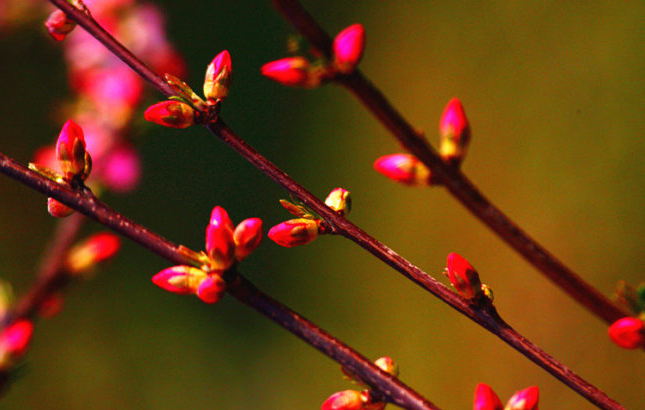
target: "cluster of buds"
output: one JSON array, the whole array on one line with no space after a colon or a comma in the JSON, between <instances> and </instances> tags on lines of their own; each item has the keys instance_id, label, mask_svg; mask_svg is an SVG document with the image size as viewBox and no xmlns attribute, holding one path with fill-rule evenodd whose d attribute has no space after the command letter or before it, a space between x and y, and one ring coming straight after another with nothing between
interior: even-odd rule
<instances>
[{"instance_id":1,"label":"cluster of buds","mask_svg":"<svg viewBox=\"0 0 645 410\"><path fill-rule=\"evenodd\" d=\"M443 273L447 276L450 282L455 289L463 298L468 300L474 304L478 304L484 301L491 303L493 299L492 290L486 285L481 283L478 273L467 260L460 255L454 252L447 255L447 266Z\"/></svg>"},{"instance_id":2,"label":"cluster of buds","mask_svg":"<svg viewBox=\"0 0 645 410\"><path fill-rule=\"evenodd\" d=\"M189 127L197 123L207 123L216 121L221 102L227 97L232 73L232 66L229 52L224 50L215 57L207 67L203 88L205 101L194 92L185 82L167 73L165 77L168 84L177 92L177 96L173 97L169 100L152 105L144 112L144 119L168 127L181 129Z\"/></svg>"},{"instance_id":3,"label":"cluster of buds","mask_svg":"<svg viewBox=\"0 0 645 410\"><path fill-rule=\"evenodd\" d=\"M181 246L180 250L192 265L178 265L163 270L154 276L152 280L156 285L168 291L179 294L195 294L203 301L207 303L215 303L222 297L226 289L226 283L223 277L224 273L249 255L260 244L262 237L262 221L258 218L248 218L235 227L224 208L217 206L212 211L210 221L206 230L205 252L193 252Z\"/></svg>"},{"instance_id":4,"label":"cluster of buds","mask_svg":"<svg viewBox=\"0 0 645 410\"><path fill-rule=\"evenodd\" d=\"M372 389L365 389L361 391L353 390L346 390L334 393L321 405L321 410L381 410L387 405ZM385 372L397 378L399 371L397 364L389 357L381 357L374 362L375 365ZM350 373L346 369L341 368L346 378L360 385L365 385L362 381Z\"/></svg>"},{"instance_id":5,"label":"cluster of buds","mask_svg":"<svg viewBox=\"0 0 645 410\"><path fill-rule=\"evenodd\" d=\"M354 71L361 59L365 48L365 30L361 24L354 24L340 31L333 41L331 61L320 59L313 62L302 56L289 57L267 63L261 67L261 74L285 86L311 88L318 87L323 83L331 80L337 76L350 74Z\"/></svg>"},{"instance_id":6,"label":"cluster of buds","mask_svg":"<svg viewBox=\"0 0 645 410\"><path fill-rule=\"evenodd\" d=\"M28 320L19 320L2 330L0 334L0 371L5 371L15 364L25 353L27 349L33 333L33 323Z\"/></svg>"},{"instance_id":7,"label":"cluster of buds","mask_svg":"<svg viewBox=\"0 0 645 410\"><path fill-rule=\"evenodd\" d=\"M474 397L473 406L473 410L538 410L539 394L539 388L536 386L532 386L517 392L510 398L505 407L495 392L487 384L481 383L476 386Z\"/></svg>"},{"instance_id":8,"label":"cluster of buds","mask_svg":"<svg viewBox=\"0 0 645 410\"><path fill-rule=\"evenodd\" d=\"M626 349L633 349L640 348L645 346L645 283L641 283L638 287L634 287L622 281L618 284L615 295L618 302L635 315L632 317L625 317L616 321L609 327L608 332L610 339L617 345Z\"/></svg>"},{"instance_id":9,"label":"cluster of buds","mask_svg":"<svg viewBox=\"0 0 645 410\"><path fill-rule=\"evenodd\" d=\"M279 245L285 247L293 247L307 244L313 241L321 234L325 232L321 218L315 215L302 204L295 204L284 199L279 202L288 212L297 217L297 219L292 219L281 223L271 228L268 234L269 238ZM342 188L336 188L330 192L325 200L325 204L340 215L344 217L348 214L351 208L351 199L349 191Z\"/></svg>"},{"instance_id":10,"label":"cluster of buds","mask_svg":"<svg viewBox=\"0 0 645 410\"><path fill-rule=\"evenodd\" d=\"M439 153L443 161L452 166L459 166L465 157L470 140L470 126L462 105L459 99L453 98L448 103L441 117L439 125L440 142ZM437 183L432 177L430 170L417 158L410 154L391 154L375 160L374 167L378 172L395 181L407 185L432 185Z\"/></svg>"},{"instance_id":11,"label":"cluster of buds","mask_svg":"<svg viewBox=\"0 0 645 410\"><path fill-rule=\"evenodd\" d=\"M63 126L57 141L55 152L58 167L60 172L41 165L30 163L29 168L43 175L52 180L62 184L66 184L74 188L80 188L89 175L92 167L92 162L89 153L87 152L83 130L73 120L68 120ZM52 198L48 198L48 210L51 215L57 217L64 217L70 215L74 210Z\"/></svg>"}]
</instances>

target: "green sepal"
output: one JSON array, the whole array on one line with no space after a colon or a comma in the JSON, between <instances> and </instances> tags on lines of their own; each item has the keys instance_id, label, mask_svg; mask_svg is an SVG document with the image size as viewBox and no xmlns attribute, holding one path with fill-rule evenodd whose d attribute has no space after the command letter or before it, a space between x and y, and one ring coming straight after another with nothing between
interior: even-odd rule
<instances>
[{"instance_id":1,"label":"green sepal","mask_svg":"<svg viewBox=\"0 0 645 410\"><path fill-rule=\"evenodd\" d=\"M205 265L210 263L210 259L206 253L202 251L198 252L192 250L182 245L179 245L177 250L182 256L186 262L188 264L195 267L200 268Z\"/></svg>"},{"instance_id":2,"label":"green sepal","mask_svg":"<svg viewBox=\"0 0 645 410\"><path fill-rule=\"evenodd\" d=\"M184 102L188 104L193 108L198 109L202 106L206 104L185 82L178 78L170 74L166 73L165 76L166 81L170 87L177 92L182 99L178 100ZM171 96L170 99L174 99Z\"/></svg>"},{"instance_id":3,"label":"green sepal","mask_svg":"<svg viewBox=\"0 0 645 410\"><path fill-rule=\"evenodd\" d=\"M58 183L65 183L64 176L60 173L47 167L33 163L29 163L28 166L29 169L36 172L46 178Z\"/></svg>"},{"instance_id":4,"label":"green sepal","mask_svg":"<svg viewBox=\"0 0 645 410\"><path fill-rule=\"evenodd\" d=\"M290 213L295 216L299 218L311 219L315 219L314 215L309 212L304 205L299 204L295 204L289 201L284 199L280 199L280 204Z\"/></svg>"}]
</instances>

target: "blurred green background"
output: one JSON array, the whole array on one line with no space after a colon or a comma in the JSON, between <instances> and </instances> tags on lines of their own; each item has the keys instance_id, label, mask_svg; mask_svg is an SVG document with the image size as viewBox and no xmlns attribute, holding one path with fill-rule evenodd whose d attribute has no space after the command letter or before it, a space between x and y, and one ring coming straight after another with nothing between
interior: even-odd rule
<instances>
[{"instance_id":1,"label":"blurred green background","mask_svg":"<svg viewBox=\"0 0 645 410\"><path fill-rule=\"evenodd\" d=\"M645 5L641 2L494 1L458 2L333 0L303 2L328 32L334 33L355 21L364 24L368 38L362 69L406 116L435 143L438 120L446 102L455 95L462 99L473 130L473 142L463 169L490 198L539 241L601 291L609 295L620 278L636 284L644 278L645 208ZM339 185L353 192L354 206L350 219L441 281L446 254L455 250L470 260L494 291L499 312L519 331L629 409L643 409L645 358L642 352L621 350L608 340L605 325L568 298L521 259L442 189L412 189L393 184L371 169L376 157L399 151L398 145L346 91L332 85L311 91L284 88L258 75L261 64L284 56L284 41L292 30L266 1L158 1L167 13L170 38L187 59L190 82L199 89L207 62L225 47L232 53L235 77L222 115L233 129L320 198ZM60 316L38 323L24 375L0 403L4 409L73 409L230 410L317 409L328 394L350 388L334 362L230 297L213 306L161 291L149 279L169 263L126 240L119 258L90 281L72 285ZM476 383L489 383L504 401L515 391L534 384L541 388L541 408L555 410L590 409L594 407L495 338L343 238L324 237L309 245L288 250L267 240L239 269L261 288L371 358L388 355L399 362L402 379L444 409L470 409ZM148 127L140 138L145 173L139 190L128 196L106 195L106 203L175 242L200 249L210 211L215 204L223 205L236 223L249 216L262 217L267 228L289 217L277 202L286 195L279 187L199 127L183 131ZM60 50L38 26L0 37L0 151L26 163L36 148L53 140L61 127L53 115L58 103L68 95ZM46 212L44 197L2 176L0 180L0 276L11 281L20 295L29 287L42 249L56 222ZM85 232L101 229L90 222Z\"/></svg>"}]
</instances>

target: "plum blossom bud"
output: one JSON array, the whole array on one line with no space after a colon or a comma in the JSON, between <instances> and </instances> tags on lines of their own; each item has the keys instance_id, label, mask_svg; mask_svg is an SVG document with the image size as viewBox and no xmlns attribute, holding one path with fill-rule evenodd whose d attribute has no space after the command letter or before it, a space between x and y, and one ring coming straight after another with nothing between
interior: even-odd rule
<instances>
[{"instance_id":1,"label":"plum blossom bud","mask_svg":"<svg viewBox=\"0 0 645 410\"><path fill-rule=\"evenodd\" d=\"M608 332L610 339L617 345L623 348L630 349L638 348L645 345L645 324L641 319L630 317L626 317L618 320L609 327Z\"/></svg>"},{"instance_id":2,"label":"plum blossom bud","mask_svg":"<svg viewBox=\"0 0 645 410\"><path fill-rule=\"evenodd\" d=\"M56 155L62 172L66 180L70 181L75 178L79 178L83 179L88 176L91 165L91 161L86 151L86 147L83 130L73 120L68 120L63 126L57 141L56 150Z\"/></svg>"},{"instance_id":3,"label":"plum blossom bud","mask_svg":"<svg viewBox=\"0 0 645 410\"><path fill-rule=\"evenodd\" d=\"M363 406L363 401L361 393L357 391L353 390L346 390L339 392L335 393L328 398L321 406L321 410L361 410Z\"/></svg>"},{"instance_id":4,"label":"plum blossom bud","mask_svg":"<svg viewBox=\"0 0 645 410\"><path fill-rule=\"evenodd\" d=\"M428 185L430 180L430 170L413 155L401 153L402 154L393 154L381 157L374 162L374 167L378 172L395 181L408 185Z\"/></svg>"},{"instance_id":5,"label":"plum blossom bud","mask_svg":"<svg viewBox=\"0 0 645 410\"><path fill-rule=\"evenodd\" d=\"M350 212L351 208L351 201L350 192L342 188L336 188L332 190L325 200L325 203L328 207L344 216L345 216Z\"/></svg>"},{"instance_id":6,"label":"plum blossom bud","mask_svg":"<svg viewBox=\"0 0 645 410\"><path fill-rule=\"evenodd\" d=\"M297 57L290 57L274 61L264 64L261 68L261 74L285 86L298 87L312 87L318 85L318 81L310 75L310 64L308 60L303 57L295 56Z\"/></svg>"},{"instance_id":7,"label":"plum blossom bud","mask_svg":"<svg viewBox=\"0 0 645 410\"><path fill-rule=\"evenodd\" d=\"M147 120L163 126L183 129L195 124L195 111L191 106L183 102L172 100L168 100L150 106L144 113L144 118Z\"/></svg>"},{"instance_id":8,"label":"plum blossom bud","mask_svg":"<svg viewBox=\"0 0 645 410\"><path fill-rule=\"evenodd\" d=\"M227 97L232 71L231 59L228 51L224 50L216 56L208 66L207 69L203 88L205 96L209 102L213 103L217 100L222 100Z\"/></svg>"},{"instance_id":9,"label":"plum blossom bud","mask_svg":"<svg viewBox=\"0 0 645 410\"><path fill-rule=\"evenodd\" d=\"M163 270L156 274L152 279L154 284L170 292L178 294L192 294L197 292L200 285L206 277L206 273L199 269L191 266L183 265L178 265Z\"/></svg>"},{"instance_id":10,"label":"plum blossom bud","mask_svg":"<svg viewBox=\"0 0 645 410\"><path fill-rule=\"evenodd\" d=\"M352 72L358 64L362 57L365 46L365 30L361 24L353 24L340 32L335 38L333 44L333 59L334 65L338 71L344 74L348 74Z\"/></svg>"},{"instance_id":11,"label":"plum blossom bud","mask_svg":"<svg viewBox=\"0 0 645 410\"><path fill-rule=\"evenodd\" d=\"M45 26L49 34L57 41L61 41L65 39L66 35L70 33L76 26L76 22L69 18L62 10L58 9L51 13L48 17L45 23Z\"/></svg>"},{"instance_id":12,"label":"plum blossom bud","mask_svg":"<svg viewBox=\"0 0 645 410\"><path fill-rule=\"evenodd\" d=\"M72 214L74 210L66 205L54 199L55 198L47 197L47 203L48 213L52 216L57 218L61 218L66 217Z\"/></svg>"},{"instance_id":13,"label":"plum blossom bud","mask_svg":"<svg viewBox=\"0 0 645 410\"><path fill-rule=\"evenodd\" d=\"M118 236L112 233L106 232L101 232L91 236L81 243L73 247L69 252L66 261L66 268L73 274L80 274L92 268L98 263L113 257L117 253L120 248L120 240Z\"/></svg>"},{"instance_id":14,"label":"plum blossom bud","mask_svg":"<svg viewBox=\"0 0 645 410\"><path fill-rule=\"evenodd\" d=\"M235 245L233 237L233 224L226 211L221 206L216 206L212 211L209 225L206 230L206 239L205 244L206 250L211 260L211 269L222 271L230 267L234 261L235 251Z\"/></svg>"},{"instance_id":15,"label":"plum blossom bud","mask_svg":"<svg viewBox=\"0 0 645 410\"><path fill-rule=\"evenodd\" d=\"M226 290L226 283L219 274L210 274L204 278L199 285L196 293L199 298L206 303L213 304L220 300L224 294Z\"/></svg>"},{"instance_id":16,"label":"plum blossom bud","mask_svg":"<svg viewBox=\"0 0 645 410\"><path fill-rule=\"evenodd\" d=\"M515 393L509 400L505 406L504 410L538 410L539 392L539 388L536 386L532 386Z\"/></svg>"},{"instance_id":17,"label":"plum blossom bud","mask_svg":"<svg viewBox=\"0 0 645 410\"><path fill-rule=\"evenodd\" d=\"M268 234L269 238L279 245L286 247L292 247L306 244L316 239L319 233L319 221L305 218L298 219L293 219L282 223L271 228Z\"/></svg>"},{"instance_id":18,"label":"plum blossom bud","mask_svg":"<svg viewBox=\"0 0 645 410\"><path fill-rule=\"evenodd\" d=\"M439 124L440 138L440 155L443 160L451 164L459 164L465 157L470 140L471 135L470 130L470 126L462 105L459 99L454 98L449 101L444 110Z\"/></svg>"},{"instance_id":19,"label":"plum blossom bud","mask_svg":"<svg viewBox=\"0 0 645 410\"><path fill-rule=\"evenodd\" d=\"M395 377L398 377L399 371L398 365L396 363L392 358L388 357L382 357L373 362L375 365L387 373Z\"/></svg>"},{"instance_id":20,"label":"plum blossom bud","mask_svg":"<svg viewBox=\"0 0 645 410\"><path fill-rule=\"evenodd\" d=\"M473 410L502 410L503 406L497 394L493 391L491 387L483 383L479 383L476 387L474 397L473 406Z\"/></svg>"},{"instance_id":21,"label":"plum blossom bud","mask_svg":"<svg viewBox=\"0 0 645 410\"><path fill-rule=\"evenodd\" d=\"M262 221L258 218L248 218L237 225L233 233L233 238L235 245L235 259L240 261L247 257L250 253L258 247L262 239Z\"/></svg>"},{"instance_id":22,"label":"plum blossom bud","mask_svg":"<svg viewBox=\"0 0 645 410\"><path fill-rule=\"evenodd\" d=\"M481 283L477 271L471 266L469 262L457 253L450 253L447 258L447 266L448 276L451 283L462 297L466 299L472 299L481 294Z\"/></svg>"},{"instance_id":23,"label":"plum blossom bud","mask_svg":"<svg viewBox=\"0 0 645 410\"><path fill-rule=\"evenodd\" d=\"M4 359L3 362L6 361L6 355L15 358L22 356L26 351L33 333L33 323L28 320L19 320L3 330L0 334L0 350Z\"/></svg>"}]
</instances>

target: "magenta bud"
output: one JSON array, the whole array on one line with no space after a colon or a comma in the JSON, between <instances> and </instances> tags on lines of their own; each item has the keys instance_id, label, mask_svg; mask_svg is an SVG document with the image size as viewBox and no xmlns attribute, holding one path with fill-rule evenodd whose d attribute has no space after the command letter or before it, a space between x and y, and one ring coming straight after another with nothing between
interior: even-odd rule
<instances>
[{"instance_id":1,"label":"magenta bud","mask_svg":"<svg viewBox=\"0 0 645 410\"><path fill-rule=\"evenodd\" d=\"M608 332L610 339L617 345L626 349L635 349L645 345L645 323L640 319L632 317L626 317L618 320L609 327Z\"/></svg>"},{"instance_id":2,"label":"magenta bud","mask_svg":"<svg viewBox=\"0 0 645 410\"><path fill-rule=\"evenodd\" d=\"M268 234L269 238L279 245L286 247L292 247L306 244L316 239L319 233L319 221L310 219L300 218L286 221L271 228Z\"/></svg>"},{"instance_id":3,"label":"magenta bud","mask_svg":"<svg viewBox=\"0 0 645 410\"><path fill-rule=\"evenodd\" d=\"M319 85L314 80L310 74L310 63L306 58L299 57L290 57L274 61L264 64L261 68L261 74L285 86L298 87L309 87Z\"/></svg>"},{"instance_id":4,"label":"magenta bud","mask_svg":"<svg viewBox=\"0 0 645 410\"><path fill-rule=\"evenodd\" d=\"M325 200L325 203L328 207L344 216L346 216L350 212L351 208L351 199L350 192L342 188L336 188L332 190Z\"/></svg>"},{"instance_id":5,"label":"magenta bud","mask_svg":"<svg viewBox=\"0 0 645 410\"><path fill-rule=\"evenodd\" d=\"M48 213L52 216L58 218L62 218L71 215L74 211L73 209L51 197L47 197L47 203Z\"/></svg>"},{"instance_id":6,"label":"magenta bud","mask_svg":"<svg viewBox=\"0 0 645 410\"><path fill-rule=\"evenodd\" d=\"M466 299L472 299L481 294L481 284L479 276L477 272L465 258L456 253L450 253L447 258L447 269L450 282L461 296Z\"/></svg>"},{"instance_id":7,"label":"magenta bud","mask_svg":"<svg viewBox=\"0 0 645 410\"><path fill-rule=\"evenodd\" d=\"M183 129L195 124L195 111L191 106L183 102L172 100L168 100L150 106L144 113L144 118L147 120L163 126Z\"/></svg>"},{"instance_id":8,"label":"magenta bud","mask_svg":"<svg viewBox=\"0 0 645 410\"><path fill-rule=\"evenodd\" d=\"M430 170L413 155L401 153L402 154L393 154L381 157L374 162L374 167L378 172L395 181L407 185L428 185L430 180Z\"/></svg>"},{"instance_id":9,"label":"magenta bud","mask_svg":"<svg viewBox=\"0 0 645 410\"><path fill-rule=\"evenodd\" d=\"M444 161L453 164L459 164L465 157L471 136L470 130L470 126L463 107L459 99L454 98L449 101L444 110L439 124L440 138L440 155Z\"/></svg>"},{"instance_id":10,"label":"magenta bud","mask_svg":"<svg viewBox=\"0 0 645 410\"><path fill-rule=\"evenodd\" d=\"M170 292L180 294L189 294L196 293L199 286L206 275L202 270L191 266L183 265L178 265L163 270L156 274L152 279L154 284Z\"/></svg>"},{"instance_id":11,"label":"magenta bud","mask_svg":"<svg viewBox=\"0 0 645 410\"><path fill-rule=\"evenodd\" d=\"M235 259L240 261L247 257L250 253L258 247L262 239L263 234L262 231L262 221L258 218L248 218L237 225L233 233L233 237L235 245Z\"/></svg>"},{"instance_id":12,"label":"magenta bud","mask_svg":"<svg viewBox=\"0 0 645 410\"><path fill-rule=\"evenodd\" d=\"M197 295L200 299L206 303L213 304L220 300L224 294L226 290L226 283L219 274L210 274L202 280L197 289Z\"/></svg>"},{"instance_id":13,"label":"magenta bud","mask_svg":"<svg viewBox=\"0 0 645 410\"><path fill-rule=\"evenodd\" d=\"M483 383L479 383L476 387L474 396L473 407L474 410L503 410L503 406L497 394L493 391L491 387Z\"/></svg>"},{"instance_id":14,"label":"magenta bud","mask_svg":"<svg viewBox=\"0 0 645 410\"><path fill-rule=\"evenodd\" d=\"M3 330L0 334L0 347L4 353L16 358L21 356L26 352L33 333L33 323L28 320L19 320Z\"/></svg>"},{"instance_id":15,"label":"magenta bud","mask_svg":"<svg viewBox=\"0 0 645 410\"><path fill-rule=\"evenodd\" d=\"M357 391L351 390L346 390L339 392L335 393L328 398L321 406L321 410L361 410L363 406L363 401L361 393Z\"/></svg>"},{"instance_id":16,"label":"magenta bud","mask_svg":"<svg viewBox=\"0 0 645 410\"><path fill-rule=\"evenodd\" d=\"M90 269L98 263L111 258L117 253L120 248L120 240L118 236L109 232L101 232L91 236L81 243L73 247L69 252L66 261L66 267L72 273L76 274L81 273Z\"/></svg>"},{"instance_id":17,"label":"magenta bud","mask_svg":"<svg viewBox=\"0 0 645 410\"><path fill-rule=\"evenodd\" d=\"M89 172L88 168L90 165L89 156L86 152L86 147L83 130L73 120L68 120L63 126L58 138L56 146L56 154L60 167L65 179L69 181L75 178L85 178Z\"/></svg>"},{"instance_id":18,"label":"magenta bud","mask_svg":"<svg viewBox=\"0 0 645 410\"><path fill-rule=\"evenodd\" d=\"M205 244L206 250L211 260L211 268L215 270L222 271L230 267L234 261L235 251L235 245L233 237L233 224L226 211L221 206L216 206L212 211L210 221L206 231L206 239Z\"/></svg>"},{"instance_id":19,"label":"magenta bud","mask_svg":"<svg viewBox=\"0 0 645 410\"><path fill-rule=\"evenodd\" d=\"M539 388L536 386L532 386L517 392L510 398L505 407L504 410L538 410L539 392Z\"/></svg>"},{"instance_id":20,"label":"magenta bud","mask_svg":"<svg viewBox=\"0 0 645 410\"><path fill-rule=\"evenodd\" d=\"M214 102L217 100L222 100L227 97L232 71L232 67L230 55L228 51L224 50L216 56L208 66L207 69L203 88L205 96L209 102Z\"/></svg>"},{"instance_id":21,"label":"magenta bud","mask_svg":"<svg viewBox=\"0 0 645 410\"><path fill-rule=\"evenodd\" d=\"M67 35L76 27L76 22L69 18L62 10L59 9L52 12L48 17L44 24L48 32L56 41L60 41L64 40Z\"/></svg>"},{"instance_id":22,"label":"magenta bud","mask_svg":"<svg viewBox=\"0 0 645 410\"><path fill-rule=\"evenodd\" d=\"M352 72L361 60L365 46L365 30L361 24L354 24L341 31L335 38L333 44L333 59L336 69L343 74L348 74Z\"/></svg>"}]
</instances>

